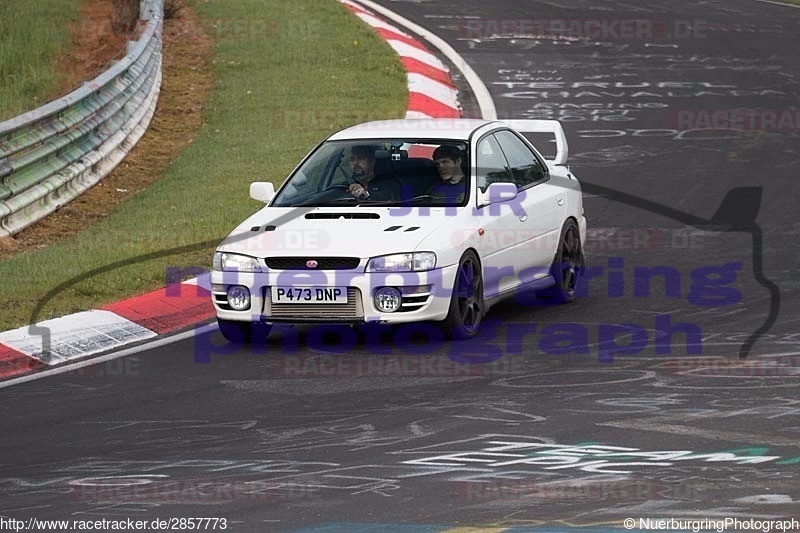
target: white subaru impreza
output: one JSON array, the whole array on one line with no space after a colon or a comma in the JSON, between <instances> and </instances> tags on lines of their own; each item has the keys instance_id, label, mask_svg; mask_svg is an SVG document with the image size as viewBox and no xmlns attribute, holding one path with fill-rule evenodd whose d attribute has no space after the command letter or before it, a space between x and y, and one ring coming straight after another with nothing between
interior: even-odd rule
<instances>
[{"instance_id":1,"label":"white subaru impreza","mask_svg":"<svg viewBox=\"0 0 800 533\"><path fill-rule=\"evenodd\" d=\"M252 182L249 196L267 205L243 222L219 246L213 258L212 297L221 331L230 341L249 342L256 327L263 333L275 323L322 323L351 324L438 321L450 338L463 339L476 335L488 307L502 299L525 292L550 301L567 302L573 300L576 278L584 264L583 248L586 232L580 183L566 166L568 149L564 131L557 121L534 120L410 119L369 122L333 134L310 152L276 192L272 183ZM555 156L548 160L521 134L544 133L555 135Z\"/></svg>"}]
</instances>

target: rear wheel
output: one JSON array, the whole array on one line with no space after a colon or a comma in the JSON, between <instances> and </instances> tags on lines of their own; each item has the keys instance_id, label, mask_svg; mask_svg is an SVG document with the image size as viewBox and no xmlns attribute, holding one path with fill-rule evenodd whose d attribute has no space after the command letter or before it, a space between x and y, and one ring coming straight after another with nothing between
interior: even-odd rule
<instances>
[{"instance_id":1,"label":"rear wheel","mask_svg":"<svg viewBox=\"0 0 800 533\"><path fill-rule=\"evenodd\" d=\"M473 251L467 251L460 260L455 279L448 315L443 324L447 336L453 339L466 339L474 337L478 332L485 310L482 273L479 259Z\"/></svg>"},{"instance_id":2,"label":"rear wheel","mask_svg":"<svg viewBox=\"0 0 800 533\"><path fill-rule=\"evenodd\" d=\"M550 272L556 282L555 286L536 293L537 297L544 303L561 304L574 301L577 282L585 265L585 259L581 244L578 224L572 219L568 219L563 226L558 247Z\"/></svg>"},{"instance_id":3,"label":"rear wheel","mask_svg":"<svg viewBox=\"0 0 800 533\"><path fill-rule=\"evenodd\" d=\"M225 339L232 343L241 344L251 344L254 339L259 340L265 340L271 329L272 325L261 322L255 323L217 319L219 329Z\"/></svg>"}]
</instances>

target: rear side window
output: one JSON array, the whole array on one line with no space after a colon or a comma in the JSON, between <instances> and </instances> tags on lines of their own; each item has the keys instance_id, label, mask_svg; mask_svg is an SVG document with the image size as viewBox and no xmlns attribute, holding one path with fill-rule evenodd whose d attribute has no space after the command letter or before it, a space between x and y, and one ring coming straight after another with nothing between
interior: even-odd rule
<instances>
[{"instance_id":1,"label":"rear side window","mask_svg":"<svg viewBox=\"0 0 800 533\"><path fill-rule=\"evenodd\" d=\"M517 185L517 189L521 190L546 179L546 170L526 144L516 135L510 131L504 130L494 133L497 138L509 164L511 175L511 181Z\"/></svg>"}]
</instances>

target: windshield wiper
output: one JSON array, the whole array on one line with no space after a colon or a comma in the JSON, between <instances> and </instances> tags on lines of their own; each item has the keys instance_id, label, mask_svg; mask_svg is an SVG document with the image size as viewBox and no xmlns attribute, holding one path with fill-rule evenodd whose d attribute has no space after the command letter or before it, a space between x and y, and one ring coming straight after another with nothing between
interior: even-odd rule
<instances>
[{"instance_id":1,"label":"windshield wiper","mask_svg":"<svg viewBox=\"0 0 800 533\"><path fill-rule=\"evenodd\" d=\"M346 205L359 206L387 206L397 204L399 204L399 201L389 200L375 200L351 198L341 198L339 199L327 200L323 202L312 202L298 205L297 207L301 206L306 207L320 207Z\"/></svg>"},{"instance_id":2,"label":"windshield wiper","mask_svg":"<svg viewBox=\"0 0 800 533\"><path fill-rule=\"evenodd\" d=\"M428 194L425 194L417 196L408 199L404 199L400 201L400 203L413 202L419 200L430 199L434 199L434 196Z\"/></svg>"},{"instance_id":3,"label":"windshield wiper","mask_svg":"<svg viewBox=\"0 0 800 533\"><path fill-rule=\"evenodd\" d=\"M396 200L372 200L366 199L359 201L359 205L380 206L387 206L394 205L400 202Z\"/></svg>"},{"instance_id":4,"label":"windshield wiper","mask_svg":"<svg viewBox=\"0 0 800 533\"><path fill-rule=\"evenodd\" d=\"M424 200L435 199L435 197L430 195L425 194L410 198L405 198L398 200L374 200L364 199L359 202L360 205L378 205L389 206L394 205L407 207L408 205L420 200Z\"/></svg>"},{"instance_id":5,"label":"windshield wiper","mask_svg":"<svg viewBox=\"0 0 800 533\"><path fill-rule=\"evenodd\" d=\"M323 207L331 205L354 205L358 203L358 200L355 198L349 197L351 198L341 198L322 201L311 201L311 202L294 205L291 207Z\"/></svg>"},{"instance_id":6,"label":"windshield wiper","mask_svg":"<svg viewBox=\"0 0 800 533\"><path fill-rule=\"evenodd\" d=\"M353 197L349 197L320 201L314 201L293 206L294 207L320 207L344 205L363 206L407 206L421 200L433 200L438 198L431 195L424 194L411 198L399 200L379 200L361 199Z\"/></svg>"}]
</instances>

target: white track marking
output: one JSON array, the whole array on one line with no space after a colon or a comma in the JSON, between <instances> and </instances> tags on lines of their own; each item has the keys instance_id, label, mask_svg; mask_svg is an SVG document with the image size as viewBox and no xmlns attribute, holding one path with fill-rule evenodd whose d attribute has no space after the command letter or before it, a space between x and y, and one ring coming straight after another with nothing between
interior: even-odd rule
<instances>
[{"instance_id":1,"label":"white track marking","mask_svg":"<svg viewBox=\"0 0 800 533\"><path fill-rule=\"evenodd\" d=\"M351 3L360 4L390 19L408 30L421 36L444 55L452 63L461 71L466 81L472 89L481 111L482 118L488 120L497 120L497 114L494 102L485 84L468 63L445 41L428 30L418 25L390 10L370 0L360 0Z\"/></svg>"},{"instance_id":2,"label":"white track marking","mask_svg":"<svg viewBox=\"0 0 800 533\"><path fill-rule=\"evenodd\" d=\"M213 323L203 326L194 328L172 336L156 339L136 346L83 361L77 362L43 371L25 375L0 382L0 389L68 372L102 363L141 352L164 346L190 338L195 335L209 332L217 329L217 323Z\"/></svg>"}]
</instances>

